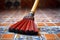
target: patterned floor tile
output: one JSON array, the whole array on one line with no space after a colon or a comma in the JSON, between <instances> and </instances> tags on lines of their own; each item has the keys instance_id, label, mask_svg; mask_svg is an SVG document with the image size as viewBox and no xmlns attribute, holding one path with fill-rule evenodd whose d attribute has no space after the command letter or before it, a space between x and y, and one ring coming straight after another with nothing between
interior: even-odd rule
<instances>
[{"instance_id":1,"label":"patterned floor tile","mask_svg":"<svg viewBox=\"0 0 60 40\"><path fill-rule=\"evenodd\" d=\"M60 23L54 23L58 26L60 26Z\"/></svg>"},{"instance_id":2,"label":"patterned floor tile","mask_svg":"<svg viewBox=\"0 0 60 40\"><path fill-rule=\"evenodd\" d=\"M59 37L60 39L60 33L56 35Z\"/></svg>"},{"instance_id":3,"label":"patterned floor tile","mask_svg":"<svg viewBox=\"0 0 60 40\"><path fill-rule=\"evenodd\" d=\"M40 32L41 34L45 34L44 36L44 38L42 37L42 40L45 40L44 38L46 38L47 40L56 40L56 38L55 38L56 36L54 34L57 34L57 36L60 38L60 32L59 31L60 31L60 29L54 27L54 28L51 27L55 26L57 27L60 26L60 16L59 15L60 15L60 10L52 10L52 9L47 9L47 10L45 9L45 10L40 10L40 9L36 11L36 13L35 13L35 21L36 22L39 29L40 27L46 27L43 31L46 31L46 32L42 32L40 29L39 30L40 30ZM21 17L23 19L23 18L25 15L28 14L30 10L27 9L21 9L21 10L5 10L5 11L0 12L0 27L2 27L2 26L8 26L6 28L9 27L15 23L21 20ZM14 40L13 38L15 37L14 34L8 34L8 32L5 33L5 34L3 34L2 35L0 34L0 38L2 38L2 39L0 39L0 40ZM37 40L38 39L39 40L40 38L34 38L33 40ZM18 40L20 40L20 39L22 40L25 40L20 38L19 39L17 38ZM0 33L2 30L0 30ZM24 38L24 36L21 37ZM49 26L50 28L48 28ZM55 29L54 31L53 29ZM5 30L5 31L7 31ZM47 33L49 33L47 34ZM55 33L53 34L53 33ZM54 24L53 24L54 23ZM47 26L47 27L46 26ZM5 27L4 27L5 28ZM57 30L58 29L58 30ZM46 33L46 34L45 33ZM29 38L28 39L29 39Z\"/></svg>"},{"instance_id":4,"label":"patterned floor tile","mask_svg":"<svg viewBox=\"0 0 60 40\"><path fill-rule=\"evenodd\" d=\"M45 23L49 26L56 26L52 23Z\"/></svg>"},{"instance_id":5,"label":"patterned floor tile","mask_svg":"<svg viewBox=\"0 0 60 40\"><path fill-rule=\"evenodd\" d=\"M45 24L43 23L38 23L38 26L45 26Z\"/></svg>"},{"instance_id":6,"label":"patterned floor tile","mask_svg":"<svg viewBox=\"0 0 60 40\"><path fill-rule=\"evenodd\" d=\"M7 39L11 39L9 38L13 39L14 38L14 34L3 34L2 36L3 40L4 38Z\"/></svg>"},{"instance_id":7,"label":"patterned floor tile","mask_svg":"<svg viewBox=\"0 0 60 40\"><path fill-rule=\"evenodd\" d=\"M49 40L56 40L55 37L55 35L53 34L45 34L46 39Z\"/></svg>"}]
</instances>

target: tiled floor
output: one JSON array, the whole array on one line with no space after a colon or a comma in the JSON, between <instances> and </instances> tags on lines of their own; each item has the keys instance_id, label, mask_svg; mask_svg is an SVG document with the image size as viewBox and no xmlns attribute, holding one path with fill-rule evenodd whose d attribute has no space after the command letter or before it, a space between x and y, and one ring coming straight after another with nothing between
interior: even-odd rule
<instances>
[{"instance_id":1,"label":"tiled floor","mask_svg":"<svg viewBox=\"0 0 60 40\"><path fill-rule=\"evenodd\" d=\"M38 32L42 35L40 37L36 36L38 37L32 36L28 37L30 36L19 35L19 36L16 34L8 32L8 28L13 24L23 19L24 16L29 13L30 10L26 9L21 9L19 10L5 10L0 12L0 40L60 40L60 9L55 9L57 10L51 9L46 9L42 10L38 9L35 14L35 22L37 26L40 30L40 32Z\"/></svg>"},{"instance_id":2,"label":"tiled floor","mask_svg":"<svg viewBox=\"0 0 60 40\"><path fill-rule=\"evenodd\" d=\"M58 10L54 10L50 9L51 10L47 9L49 10L37 10L35 14L35 21L38 25L39 26L60 26L59 23L60 25L60 15L59 17L60 13L59 14L60 10L56 11ZM24 9L26 10L7 10L0 12L0 26L8 26L16 22L21 20L27 13L29 13L30 10Z\"/></svg>"},{"instance_id":3,"label":"tiled floor","mask_svg":"<svg viewBox=\"0 0 60 40\"><path fill-rule=\"evenodd\" d=\"M58 34L57 35L60 39L60 34Z\"/></svg>"},{"instance_id":4,"label":"tiled floor","mask_svg":"<svg viewBox=\"0 0 60 40\"><path fill-rule=\"evenodd\" d=\"M56 40L55 35L53 34L45 34L46 39L49 40Z\"/></svg>"}]
</instances>

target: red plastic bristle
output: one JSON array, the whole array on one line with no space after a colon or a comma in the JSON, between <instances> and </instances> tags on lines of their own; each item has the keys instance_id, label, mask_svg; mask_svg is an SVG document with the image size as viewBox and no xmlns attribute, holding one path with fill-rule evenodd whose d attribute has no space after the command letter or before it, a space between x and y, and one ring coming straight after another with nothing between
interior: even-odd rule
<instances>
[{"instance_id":1,"label":"red plastic bristle","mask_svg":"<svg viewBox=\"0 0 60 40\"><path fill-rule=\"evenodd\" d=\"M26 21L26 19L23 19L23 23L22 21L21 24L19 24L17 28L14 29L19 30L20 30L22 26L23 26Z\"/></svg>"},{"instance_id":2,"label":"red plastic bristle","mask_svg":"<svg viewBox=\"0 0 60 40\"><path fill-rule=\"evenodd\" d=\"M33 22L34 21L30 20L31 24L30 25L29 31L34 31L33 26Z\"/></svg>"},{"instance_id":3,"label":"red plastic bristle","mask_svg":"<svg viewBox=\"0 0 60 40\"><path fill-rule=\"evenodd\" d=\"M31 24L30 19L26 27L25 31L28 31L30 27L30 22Z\"/></svg>"},{"instance_id":4,"label":"red plastic bristle","mask_svg":"<svg viewBox=\"0 0 60 40\"><path fill-rule=\"evenodd\" d=\"M25 31L27 24L28 26L29 20L26 20L25 24L22 26L20 30L21 30Z\"/></svg>"},{"instance_id":5,"label":"red plastic bristle","mask_svg":"<svg viewBox=\"0 0 60 40\"><path fill-rule=\"evenodd\" d=\"M18 22L11 26L10 29L13 29L14 27L14 29L25 20L22 20Z\"/></svg>"}]
</instances>

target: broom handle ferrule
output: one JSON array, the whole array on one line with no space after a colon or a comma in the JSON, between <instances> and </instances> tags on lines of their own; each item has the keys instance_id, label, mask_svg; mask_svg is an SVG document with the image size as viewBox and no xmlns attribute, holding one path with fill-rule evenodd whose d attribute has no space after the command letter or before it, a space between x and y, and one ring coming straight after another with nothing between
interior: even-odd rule
<instances>
[{"instance_id":1,"label":"broom handle ferrule","mask_svg":"<svg viewBox=\"0 0 60 40\"><path fill-rule=\"evenodd\" d=\"M37 7L39 2L39 0L35 0L34 4L31 10L32 13L35 13Z\"/></svg>"}]
</instances>

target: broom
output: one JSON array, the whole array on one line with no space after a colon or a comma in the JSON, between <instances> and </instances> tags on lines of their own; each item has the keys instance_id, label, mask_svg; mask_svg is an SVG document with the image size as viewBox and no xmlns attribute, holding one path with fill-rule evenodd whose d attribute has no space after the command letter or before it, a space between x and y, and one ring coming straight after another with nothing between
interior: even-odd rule
<instances>
[{"instance_id":1,"label":"broom","mask_svg":"<svg viewBox=\"0 0 60 40\"><path fill-rule=\"evenodd\" d=\"M12 32L20 34L29 35L38 35L38 30L34 22L34 14L38 5L39 1L40 0L35 0L35 1L30 13L26 16L23 18L24 19L14 24L9 28L9 32Z\"/></svg>"}]
</instances>

